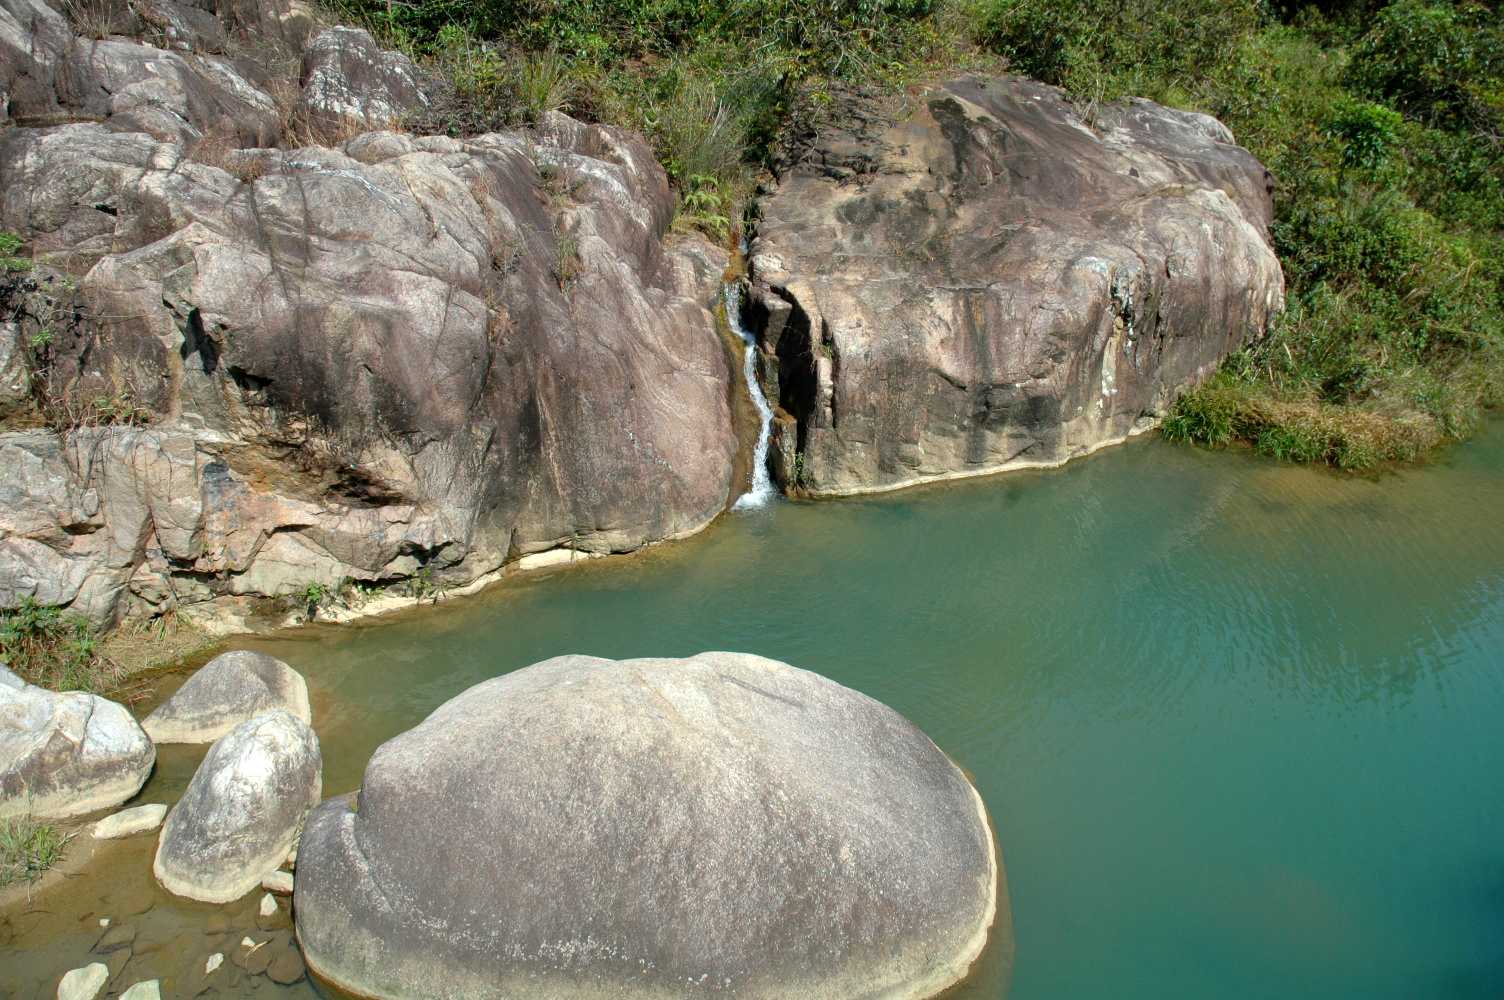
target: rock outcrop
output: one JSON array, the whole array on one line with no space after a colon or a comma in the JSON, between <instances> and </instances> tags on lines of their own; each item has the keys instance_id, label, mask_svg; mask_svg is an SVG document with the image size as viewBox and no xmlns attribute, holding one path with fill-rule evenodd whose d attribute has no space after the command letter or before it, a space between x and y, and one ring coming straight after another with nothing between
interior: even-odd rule
<instances>
[{"instance_id":1,"label":"rock outcrop","mask_svg":"<svg viewBox=\"0 0 1504 1000\"><path fill-rule=\"evenodd\" d=\"M305 115L330 127L353 126L362 130L385 129L401 124L405 117L421 111L428 105L417 69L405 55L382 50L366 30L347 27L330 27L311 39L303 55L303 75L300 102Z\"/></svg>"},{"instance_id":2,"label":"rock outcrop","mask_svg":"<svg viewBox=\"0 0 1504 1000\"><path fill-rule=\"evenodd\" d=\"M194 673L176 692L147 716L141 726L156 744L214 742L244 721L280 707L307 725L313 721L304 677L285 663L265 654L244 650L235 650L219 655Z\"/></svg>"},{"instance_id":3,"label":"rock outcrop","mask_svg":"<svg viewBox=\"0 0 1504 1000\"><path fill-rule=\"evenodd\" d=\"M39 265L0 279L0 448L28 472L0 483L0 608L29 595L105 622L223 599L285 595L347 579L385 584L420 576L434 586L465 584L533 552L620 552L697 530L724 509L732 489L734 369L711 312L727 256L699 239L667 236L676 200L641 137L551 114L533 130L456 139L371 131L424 106L422 83L411 63L351 28L312 32L298 19L220 4L225 37L251 30L234 51L268 47L302 60L280 79L269 61L219 54L212 26L178 18L167 49L125 37L83 38L43 0L0 0L0 76L16 126L0 132L0 230L17 233ZM166 0L131 7L171 20Z\"/></svg>"},{"instance_id":4,"label":"rock outcrop","mask_svg":"<svg viewBox=\"0 0 1504 1000\"><path fill-rule=\"evenodd\" d=\"M560 657L472 687L375 752L356 801L333 799L312 813L300 843L295 900L299 939L311 969L353 993L383 997L431 996L437 982L449 996L492 997L921 997L936 994L966 974L996 920L998 935L1011 934L993 836L980 799L957 767L918 729L887 707L815 674L747 654L709 653L683 660Z\"/></svg>"},{"instance_id":5,"label":"rock outcrop","mask_svg":"<svg viewBox=\"0 0 1504 1000\"><path fill-rule=\"evenodd\" d=\"M1214 119L1137 100L1099 108L1089 123L1052 87L1019 79L965 78L928 91L898 111L852 97L795 150L768 198L752 249L750 326L759 332L765 388L780 408L773 468L781 482L818 494L854 493L1020 466L1056 464L1151 426L1181 389L1210 372L1222 357L1262 331L1283 303L1282 274L1267 239L1271 184L1264 168Z\"/></svg>"},{"instance_id":6,"label":"rock outcrop","mask_svg":"<svg viewBox=\"0 0 1504 1000\"><path fill-rule=\"evenodd\" d=\"M243 722L213 745L164 824L152 870L163 887L178 895L213 903L229 902L260 886L263 876L280 867L296 841L305 816L319 802L322 788L322 761L317 737L307 724L280 708Z\"/></svg>"},{"instance_id":7,"label":"rock outcrop","mask_svg":"<svg viewBox=\"0 0 1504 1000\"><path fill-rule=\"evenodd\" d=\"M156 758L156 750L127 708L93 694L75 692L55 693L26 683L0 663L0 818L29 814L39 819L67 818L119 805L137 793L148 778Z\"/></svg>"}]
</instances>

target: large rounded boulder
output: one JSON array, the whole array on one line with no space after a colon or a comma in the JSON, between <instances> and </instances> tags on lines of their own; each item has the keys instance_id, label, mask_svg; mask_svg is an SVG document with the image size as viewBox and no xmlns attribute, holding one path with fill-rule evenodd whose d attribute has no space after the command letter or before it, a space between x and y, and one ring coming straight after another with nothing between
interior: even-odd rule
<instances>
[{"instance_id":1,"label":"large rounded boulder","mask_svg":"<svg viewBox=\"0 0 1504 1000\"><path fill-rule=\"evenodd\" d=\"M202 743L217 740L242 722L273 709L282 708L305 723L311 724L311 709L305 679L286 663L265 654L244 650L234 650L216 657L193 674L184 685L144 720L143 728L155 743Z\"/></svg>"},{"instance_id":2,"label":"large rounded boulder","mask_svg":"<svg viewBox=\"0 0 1504 1000\"><path fill-rule=\"evenodd\" d=\"M127 708L96 695L80 692L56 693L28 684L0 663L0 818L29 814L40 819L66 818L116 806L137 794L149 775L156 759L155 748Z\"/></svg>"},{"instance_id":3,"label":"large rounded boulder","mask_svg":"<svg viewBox=\"0 0 1504 1000\"><path fill-rule=\"evenodd\" d=\"M178 895L213 903L231 902L260 885L264 875L280 866L294 846L304 818L322 796L321 755L317 737L306 723L280 708L241 723L214 744L164 823L152 871L163 887Z\"/></svg>"},{"instance_id":4,"label":"large rounded boulder","mask_svg":"<svg viewBox=\"0 0 1504 1000\"><path fill-rule=\"evenodd\" d=\"M1000 866L983 803L959 769L916 727L882 704L815 674L748 654L708 653L684 660L559 657L472 687L376 751L357 799L332 799L311 814L299 848L295 913L308 965L341 988L375 997L682 997L711 995L820 998L932 996L964 977L986 943L995 918L1007 927Z\"/></svg>"}]
</instances>

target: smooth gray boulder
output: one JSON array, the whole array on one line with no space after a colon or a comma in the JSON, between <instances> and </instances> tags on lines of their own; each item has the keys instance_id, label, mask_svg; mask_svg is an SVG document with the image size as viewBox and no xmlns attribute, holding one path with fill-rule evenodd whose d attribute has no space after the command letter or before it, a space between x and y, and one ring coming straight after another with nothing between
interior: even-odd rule
<instances>
[{"instance_id":1,"label":"smooth gray boulder","mask_svg":"<svg viewBox=\"0 0 1504 1000\"><path fill-rule=\"evenodd\" d=\"M782 997L932 997L963 977L990 937L1011 934L1000 863L982 801L959 769L918 729L886 706L813 673L748 654L707 653L688 659L611 660L565 655L477 685L437 709L426 721L376 750L355 805L347 796L325 803L311 814L300 845L295 907L298 933L309 968L352 993L380 997Z\"/></svg>"},{"instance_id":2,"label":"smooth gray boulder","mask_svg":"<svg viewBox=\"0 0 1504 1000\"><path fill-rule=\"evenodd\" d=\"M242 722L273 709L282 708L306 724L311 724L311 712L305 679L289 665L263 653L236 649L216 657L197 671L175 693L146 717L141 726L155 743L199 743L217 740Z\"/></svg>"},{"instance_id":3,"label":"smooth gray boulder","mask_svg":"<svg viewBox=\"0 0 1504 1000\"><path fill-rule=\"evenodd\" d=\"M306 723L280 708L240 723L212 746L179 802L171 810L164 825L153 867L154 874L163 887L178 895L213 903L229 902L258 887L264 874L279 867L296 841L304 816L321 799L321 756L317 737Z\"/></svg>"},{"instance_id":4,"label":"smooth gray boulder","mask_svg":"<svg viewBox=\"0 0 1504 1000\"><path fill-rule=\"evenodd\" d=\"M0 664L0 818L29 814L39 819L62 819L116 806L137 794L149 775L157 752L127 708L98 696L82 692L55 693L26 683Z\"/></svg>"}]
</instances>

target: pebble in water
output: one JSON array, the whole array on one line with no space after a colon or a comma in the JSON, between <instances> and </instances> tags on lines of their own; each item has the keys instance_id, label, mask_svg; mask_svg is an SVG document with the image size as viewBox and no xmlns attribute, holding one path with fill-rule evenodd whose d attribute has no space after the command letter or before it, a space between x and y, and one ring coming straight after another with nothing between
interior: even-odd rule
<instances>
[{"instance_id":1,"label":"pebble in water","mask_svg":"<svg viewBox=\"0 0 1504 1000\"><path fill-rule=\"evenodd\" d=\"M154 979L136 983L119 996L119 1000L161 1000L160 986L159 981Z\"/></svg>"}]
</instances>

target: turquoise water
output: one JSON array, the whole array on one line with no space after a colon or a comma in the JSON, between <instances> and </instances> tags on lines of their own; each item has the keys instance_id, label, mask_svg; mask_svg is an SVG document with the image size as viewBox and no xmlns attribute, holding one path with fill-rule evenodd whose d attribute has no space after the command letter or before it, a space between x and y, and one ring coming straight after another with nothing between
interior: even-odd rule
<instances>
[{"instance_id":1,"label":"turquoise water","mask_svg":"<svg viewBox=\"0 0 1504 1000\"><path fill-rule=\"evenodd\" d=\"M632 557L521 580L416 616L245 643L286 658L308 675L326 756L326 794L354 788L373 748L472 683L556 654L679 655L712 648L753 651L818 671L895 706L973 774L998 828L1008 873L1017 948L1011 991L997 969L984 969L961 995L1018 998L1153 997L1500 998L1504 984L1504 427L1427 466L1366 480L1142 440L1052 472L1015 474L869 499L772 507L729 515L701 537Z\"/></svg>"}]
</instances>

